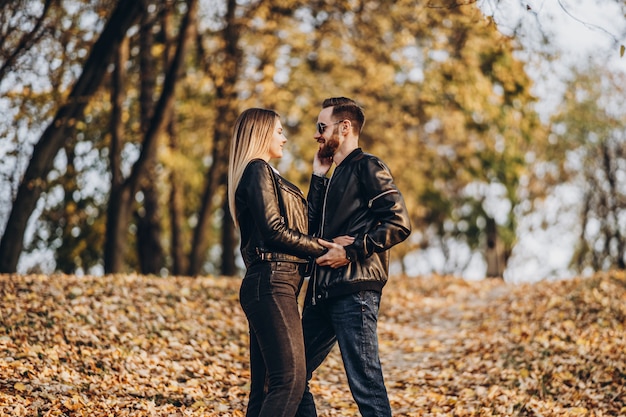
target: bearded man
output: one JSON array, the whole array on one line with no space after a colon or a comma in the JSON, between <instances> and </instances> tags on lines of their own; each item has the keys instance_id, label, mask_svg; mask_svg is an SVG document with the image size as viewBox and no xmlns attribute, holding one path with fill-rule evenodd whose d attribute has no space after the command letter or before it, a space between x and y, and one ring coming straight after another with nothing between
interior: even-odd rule
<instances>
[{"instance_id":1,"label":"bearded man","mask_svg":"<svg viewBox=\"0 0 626 417\"><path fill-rule=\"evenodd\" d=\"M359 137L365 122L363 110L353 100L343 97L325 99L318 117L315 138L319 146L313 164L313 173L307 198L309 209L309 232L329 241L336 236L350 236L333 241L343 246L344 251L330 251L317 259L309 279L302 319L307 367L307 386L296 417L317 417L314 400L308 385L314 371L320 366L335 344L339 346L351 392L363 417L392 417L379 356L377 329L378 314L382 290L388 279L389 249L407 238L411 231L408 213L402 196L395 184L389 168L377 157L363 152L359 146ZM330 178L325 177L334 162L335 168Z\"/></svg>"}]
</instances>

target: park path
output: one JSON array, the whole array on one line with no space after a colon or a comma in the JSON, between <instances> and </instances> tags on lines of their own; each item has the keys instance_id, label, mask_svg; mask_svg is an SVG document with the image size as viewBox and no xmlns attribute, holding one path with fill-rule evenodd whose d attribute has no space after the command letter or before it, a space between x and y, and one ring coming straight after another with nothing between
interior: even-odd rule
<instances>
[{"instance_id":1,"label":"park path","mask_svg":"<svg viewBox=\"0 0 626 417\"><path fill-rule=\"evenodd\" d=\"M442 287L442 291L437 290L425 296L400 287L400 292L392 291L387 302L391 303L398 298L398 303L383 305L379 329L380 351L390 398L395 415L422 416L421 411L434 402L441 402L443 398L460 398L469 392L473 395L483 395L488 391L489 367L498 360L490 357L490 343L484 336L489 333L488 326L498 326L497 312L506 302L509 286L500 280L485 280L474 282L460 282Z\"/></svg>"},{"instance_id":2,"label":"park path","mask_svg":"<svg viewBox=\"0 0 626 417\"><path fill-rule=\"evenodd\" d=\"M490 360L481 361L486 356L479 351L490 349L480 335L485 333L485 327L497 323L497 318L491 316L505 301L510 287L501 280L485 280L477 282L465 282L457 280L451 283L442 277L443 282L424 283L405 279L395 284L391 281L384 291L378 328L381 359L394 415L405 416L422 416L417 410L424 409L425 404L450 395L450 388L460 384L452 381L464 378L463 385L475 386L479 391L488 389L483 388L486 370L474 373L472 369L488 366ZM336 347L319 370L317 386L324 391L334 393L319 399L320 417L329 417L358 414L348 389L339 352Z\"/></svg>"},{"instance_id":3,"label":"park path","mask_svg":"<svg viewBox=\"0 0 626 417\"><path fill-rule=\"evenodd\" d=\"M494 318L486 316L494 309L504 302L509 290L507 284L500 280L485 280L476 282L470 282L446 286L443 293L435 292L424 296L410 291L393 292L384 296L390 298L384 300L379 323L379 336L381 347L381 356L389 367L405 371L408 367L418 365L422 362L428 363L431 359L442 359L447 355L456 353L455 346L465 345L468 338L472 338L486 321Z\"/></svg>"}]
</instances>

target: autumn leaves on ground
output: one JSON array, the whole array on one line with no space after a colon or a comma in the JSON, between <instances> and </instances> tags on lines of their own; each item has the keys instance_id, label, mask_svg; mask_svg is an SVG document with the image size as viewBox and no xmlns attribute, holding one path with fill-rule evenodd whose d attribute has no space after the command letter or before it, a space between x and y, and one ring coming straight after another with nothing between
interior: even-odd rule
<instances>
[{"instance_id":1,"label":"autumn leaves on ground","mask_svg":"<svg viewBox=\"0 0 626 417\"><path fill-rule=\"evenodd\" d=\"M246 323L238 303L238 278L161 278L130 275L101 278L62 276L0 276L0 416L243 416L248 388ZM619 272L581 279L516 286L492 280L469 282L447 277L411 278L393 277L384 292L379 329L382 358L394 416L626 416L626 274ZM317 399L320 416L358 416L347 387L338 352L334 351L317 374L312 386Z\"/></svg>"}]
</instances>

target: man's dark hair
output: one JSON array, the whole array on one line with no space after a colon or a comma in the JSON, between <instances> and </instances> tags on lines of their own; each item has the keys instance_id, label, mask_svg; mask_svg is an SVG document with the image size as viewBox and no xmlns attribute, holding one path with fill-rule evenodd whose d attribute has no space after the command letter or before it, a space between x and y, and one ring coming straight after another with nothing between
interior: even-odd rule
<instances>
[{"instance_id":1,"label":"man's dark hair","mask_svg":"<svg viewBox=\"0 0 626 417\"><path fill-rule=\"evenodd\" d=\"M357 105L357 103L353 100L349 98L343 97L332 97L324 100L322 104L322 108L333 107L333 106L344 105L348 104Z\"/></svg>"},{"instance_id":2,"label":"man's dark hair","mask_svg":"<svg viewBox=\"0 0 626 417\"><path fill-rule=\"evenodd\" d=\"M322 108L333 107L332 116L336 121L345 120L350 120L351 123L357 134L360 134L365 122L365 116L361 107L352 99L344 97L332 97L324 100L322 104Z\"/></svg>"}]
</instances>

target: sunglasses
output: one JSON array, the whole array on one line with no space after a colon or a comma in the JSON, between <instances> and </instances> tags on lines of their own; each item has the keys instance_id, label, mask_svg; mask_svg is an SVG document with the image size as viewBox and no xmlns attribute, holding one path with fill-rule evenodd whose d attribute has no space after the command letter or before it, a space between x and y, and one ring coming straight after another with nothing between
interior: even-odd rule
<instances>
[{"instance_id":1,"label":"sunglasses","mask_svg":"<svg viewBox=\"0 0 626 417\"><path fill-rule=\"evenodd\" d=\"M323 135L328 125L321 123L321 122L316 124L317 130L317 132L321 135ZM333 123L331 123L331 125L335 125L343 122L345 120L341 120Z\"/></svg>"}]
</instances>

